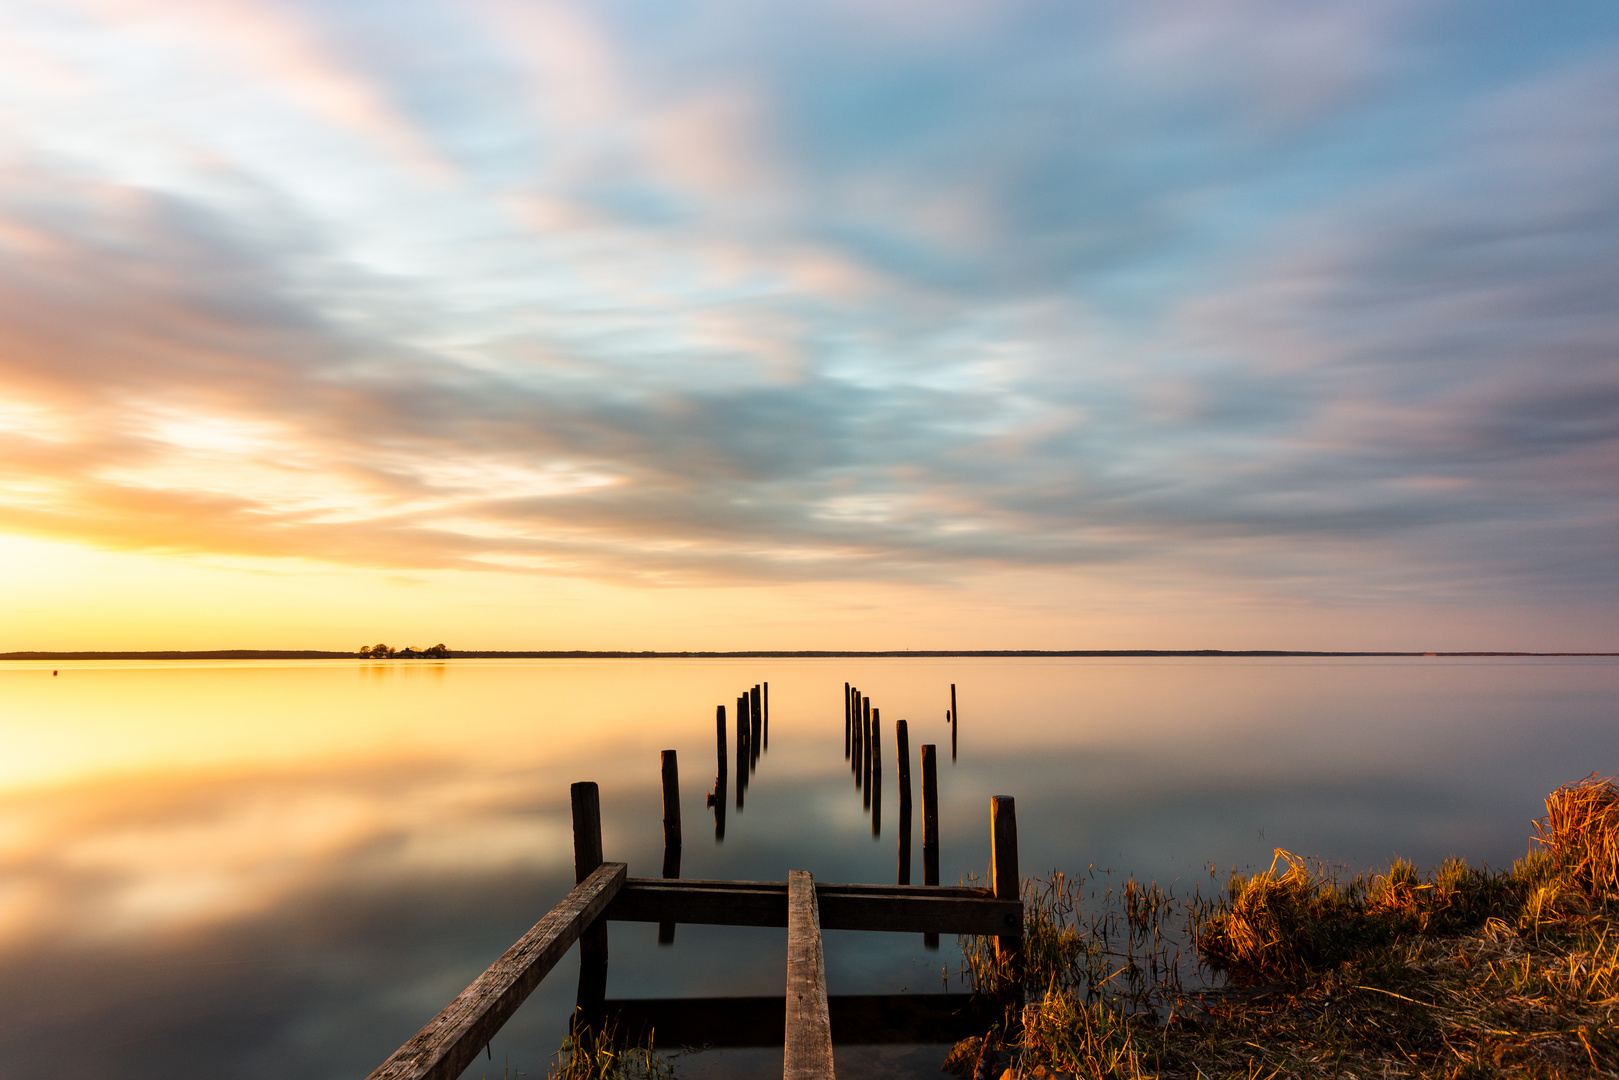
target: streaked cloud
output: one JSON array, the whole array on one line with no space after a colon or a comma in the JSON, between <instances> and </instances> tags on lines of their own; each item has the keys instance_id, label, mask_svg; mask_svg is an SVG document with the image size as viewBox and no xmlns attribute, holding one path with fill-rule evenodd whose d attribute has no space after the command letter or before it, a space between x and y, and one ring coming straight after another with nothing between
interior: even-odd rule
<instances>
[{"instance_id":1,"label":"streaked cloud","mask_svg":"<svg viewBox=\"0 0 1619 1080\"><path fill-rule=\"evenodd\" d=\"M0 34L22 61L0 74L0 530L126 550L303 559L394 570L494 567L645 583L880 580L958 583L985 572L1118 569L1292 601L1604 606L1619 598L1619 315L1619 128L1615 16L1595 4L1571 14L1440 3L1074 7L1051 5L638 5L228 2L117 4L10 4Z\"/></svg>"}]
</instances>

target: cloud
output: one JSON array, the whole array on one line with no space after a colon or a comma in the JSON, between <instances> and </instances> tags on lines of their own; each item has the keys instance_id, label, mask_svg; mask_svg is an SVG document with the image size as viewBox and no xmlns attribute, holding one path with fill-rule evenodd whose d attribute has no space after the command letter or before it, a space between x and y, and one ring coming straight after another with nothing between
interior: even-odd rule
<instances>
[{"instance_id":1,"label":"cloud","mask_svg":"<svg viewBox=\"0 0 1619 1080\"><path fill-rule=\"evenodd\" d=\"M45 112L57 131L108 125L125 97L157 139L112 134L93 147L25 124L0 139L0 525L18 532L158 551L288 556L387 568L497 566L643 582L889 579L948 582L985 571L1129 566L1300 598L1418 592L1438 601L1611 592L1619 402L1613 294L1619 131L1597 103L1613 97L1613 49L1538 27L1536 62L1499 72L1485 64L1499 40L1450 41L1451 9L1337 4L1296 11L1256 1L1186 18L1151 7L1108 16L964 5L920 35L899 32L918 12L804 8L780 23L734 5L708 4L656 29L627 8L405 5L379 38L371 9L203 5L189 22L79 8L71 34L29 29L54 67L84 73L98 91L53 90ZM179 75L85 63L157 32ZM216 46L302 105L295 123L245 80L220 74ZM216 91L231 97L236 123L182 99ZM16 72L0 91L15 101L42 75Z\"/></svg>"}]
</instances>

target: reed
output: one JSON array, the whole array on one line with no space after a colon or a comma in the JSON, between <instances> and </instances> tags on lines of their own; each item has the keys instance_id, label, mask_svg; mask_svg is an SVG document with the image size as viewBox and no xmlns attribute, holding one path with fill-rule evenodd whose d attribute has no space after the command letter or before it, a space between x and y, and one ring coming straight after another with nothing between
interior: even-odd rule
<instances>
[{"instance_id":1,"label":"reed","mask_svg":"<svg viewBox=\"0 0 1619 1080\"><path fill-rule=\"evenodd\" d=\"M1619 834L1619 786L1596 775L1549 794L1528 855L1503 872L1453 859L1427 874L1399 859L1381 873L1348 877L1321 863L1278 850L1270 868L1252 875L1233 874L1223 887L1181 894L1129 879L1116 887L1093 867L1075 878L1060 873L1024 884L1026 985L1035 1004L1005 1012L996 1032L1004 1049L996 1066L1031 1071L1039 1066L1087 1077L1279 1080L1284 1077L1558 1078L1619 1076L1619 933L1614 932ZM1001 975L988 942L963 938L963 978L987 991ZM947 1068L975 1059L982 1041L968 1040L954 1050Z\"/></svg>"},{"instance_id":2,"label":"reed","mask_svg":"<svg viewBox=\"0 0 1619 1080\"><path fill-rule=\"evenodd\" d=\"M617 1029L615 1020L610 1018L599 1025L576 1022L553 1058L547 1080L672 1080L676 1073L671 1059L654 1050L653 1032L649 1030L638 1039L628 1038Z\"/></svg>"}]
</instances>

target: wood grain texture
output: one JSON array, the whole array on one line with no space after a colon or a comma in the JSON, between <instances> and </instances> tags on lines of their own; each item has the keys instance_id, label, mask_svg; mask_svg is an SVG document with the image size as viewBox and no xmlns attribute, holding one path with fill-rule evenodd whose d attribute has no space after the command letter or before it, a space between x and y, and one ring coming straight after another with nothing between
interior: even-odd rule
<instances>
[{"instance_id":1,"label":"wood grain texture","mask_svg":"<svg viewBox=\"0 0 1619 1080\"><path fill-rule=\"evenodd\" d=\"M784 1080L831 1080L834 1076L832 1042L817 892L810 872L795 870L788 874L788 951L785 1014Z\"/></svg>"},{"instance_id":2,"label":"wood grain texture","mask_svg":"<svg viewBox=\"0 0 1619 1080\"><path fill-rule=\"evenodd\" d=\"M603 863L428 1023L371 1074L369 1080L455 1080L575 942L605 910L627 880L627 864Z\"/></svg>"}]
</instances>

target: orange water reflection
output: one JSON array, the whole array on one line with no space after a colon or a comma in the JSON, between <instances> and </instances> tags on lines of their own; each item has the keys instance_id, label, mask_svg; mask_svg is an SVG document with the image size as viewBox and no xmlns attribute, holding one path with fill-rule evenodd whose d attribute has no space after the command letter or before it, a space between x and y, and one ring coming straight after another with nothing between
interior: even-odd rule
<instances>
[{"instance_id":1,"label":"orange water reflection","mask_svg":"<svg viewBox=\"0 0 1619 1080\"><path fill-rule=\"evenodd\" d=\"M944 882L984 868L989 794L1018 796L1025 872L1100 862L1163 877L1217 862L1264 862L1274 844L1361 864L1399 851L1426 862L1450 853L1497 861L1522 852L1539 797L1554 784L1615 765L1606 733L1619 703L1619 665L1605 663L929 661L528 661L113 664L0 667L0 967L0 1075L116 1076L361 1075L524 929L572 881L567 784L589 778L601 784L606 851L648 877L660 869L659 750L679 751L687 877L777 878L800 866L823 880L893 880L895 829L879 837L851 784L843 748L844 681L880 703L885 780L894 784L894 721L908 720L910 748L939 744ZM672 949L615 929L614 994L778 991L774 945L736 954L705 928L683 927ZM717 770L714 709L760 681L770 682L770 741L722 845L714 842L704 798ZM876 948L830 943L829 975L852 991L911 988L950 957ZM536 1068L567 1008L542 996L511 1033ZM960 759L948 760L950 683L959 684Z\"/></svg>"}]
</instances>

